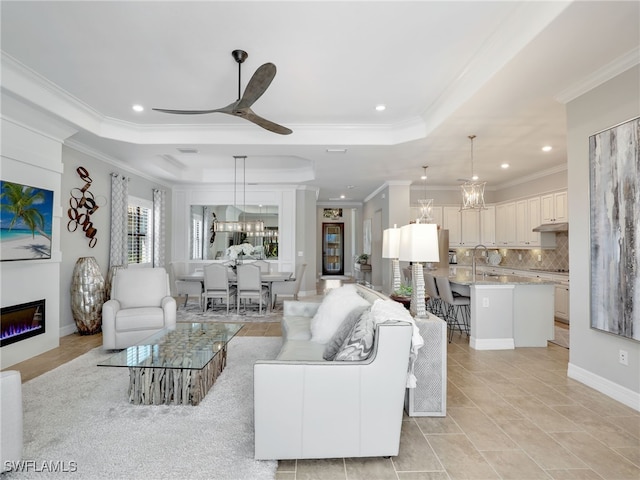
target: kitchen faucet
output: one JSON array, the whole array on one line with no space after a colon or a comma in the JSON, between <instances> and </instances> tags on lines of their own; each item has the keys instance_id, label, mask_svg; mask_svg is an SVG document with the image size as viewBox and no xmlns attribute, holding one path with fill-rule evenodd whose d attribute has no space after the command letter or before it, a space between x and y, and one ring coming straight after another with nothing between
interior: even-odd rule
<instances>
[{"instance_id":1,"label":"kitchen faucet","mask_svg":"<svg viewBox=\"0 0 640 480\"><path fill-rule=\"evenodd\" d=\"M476 270L476 258L475 254L477 249L482 247L485 251L487 256L487 258L489 253L487 248L486 246L482 244L478 244L473 248L472 255L472 278L475 282Z\"/></svg>"}]
</instances>

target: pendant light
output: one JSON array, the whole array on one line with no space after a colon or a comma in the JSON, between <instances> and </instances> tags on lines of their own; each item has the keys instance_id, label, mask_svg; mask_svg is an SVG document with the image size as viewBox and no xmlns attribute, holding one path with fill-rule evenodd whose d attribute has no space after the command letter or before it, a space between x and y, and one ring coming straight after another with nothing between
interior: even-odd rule
<instances>
[{"instance_id":1,"label":"pendant light","mask_svg":"<svg viewBox=\"0 0 640 480\"><path fill-rule=\"evenodd\" d=\"M478 182L478 176L474 174L473 159L473 142L476 137L475 135L469 135L471 146L471 178L467 180L461 185L462 201L462 205L461 210L485 209L484 192L486 182Z\"/></svg>"},{"instance_id":2,"label":"pendant light","mask_svg":"<svg viewBox=\"0 0 640 480\"><path fill-rule=\"evenodd\" d=\"M264 223L261 219L253 221L246 221L245 215L246 211L246 156L234 156L234 210L237 210L236 202L237 186L237 177L238 161L240 158L243 162L243 207L241 215L238 220L221 220L214 223L215 232L243 233L250 237L257 236L262 236L264 233Z\"/></svg>"},{"instance_id":3,"label":"pendant light","mask_svg":"<svg viewBox=\"0 0 640 480\"><path fill-rule=\"evenodd\" d=\"M423 166L424 172L422 177L421 177L424 181L424 199L419 199L418 201L420 205L420 212L419 223L433 223L432 211L433 205L433 198L427 198L427 170L428 166Z\"/></svg>"}]
</instances>

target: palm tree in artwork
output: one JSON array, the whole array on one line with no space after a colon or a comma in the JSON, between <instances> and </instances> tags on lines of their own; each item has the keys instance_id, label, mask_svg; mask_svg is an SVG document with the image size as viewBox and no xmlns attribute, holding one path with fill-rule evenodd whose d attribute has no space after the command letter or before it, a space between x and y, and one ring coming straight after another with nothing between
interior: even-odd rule
<instances>
[{"instance_id":1,"label":"palm tree in artwork","mask_svg":"<svg viewBox=\"0 0 640 480\"><path fill-rule=\"evenodd\" d=\"M14 214L9 225L9 229L13 228L19 218L30 229L34 238L36 232L49 240L52 238L43 231L45 221L43 216L35 205L36 205L44 200L44 194L41 190L30 187L8 182L4 182L3 191L0 195L0 199L5 199L7 203L1 205L2 209Z\"/></svg>"}]
</instances>

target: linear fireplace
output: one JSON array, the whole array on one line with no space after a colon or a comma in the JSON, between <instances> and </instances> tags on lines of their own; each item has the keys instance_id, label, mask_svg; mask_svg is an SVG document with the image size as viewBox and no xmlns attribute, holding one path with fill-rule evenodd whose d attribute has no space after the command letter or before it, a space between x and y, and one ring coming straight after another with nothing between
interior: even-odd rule
<instances>
[{"instance_id":1,"label":"linear fireplace","mask_svg":"<svg viewBox=\"0 0 640 480\"><path fill-rule=\"evenodd\" d=\"M0 347L8 345L22 340L28 338L45 333L45 299L1 308L0 319Z\"/></svg>"}]
</instances>

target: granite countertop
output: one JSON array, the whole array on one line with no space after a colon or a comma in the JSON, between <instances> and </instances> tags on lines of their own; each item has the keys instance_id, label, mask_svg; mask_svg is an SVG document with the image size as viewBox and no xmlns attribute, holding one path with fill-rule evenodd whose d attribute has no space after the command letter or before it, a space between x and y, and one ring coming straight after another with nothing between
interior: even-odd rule
<instances>
[{"instance_id":1,"label":"granite countertop","mask_svg":"<svg viewBox=\"0 0 640 480\"><path fill-rule=\"evenodd\" d=\"M471 269L468 267L441 268L425 272L437 276L447 276L451 282L461 285L518 285L551 285L558 282L551 280L513 275L500 275L492 273L477 273L474 280L471 275Z\"/></svg>"}]
</instances>

